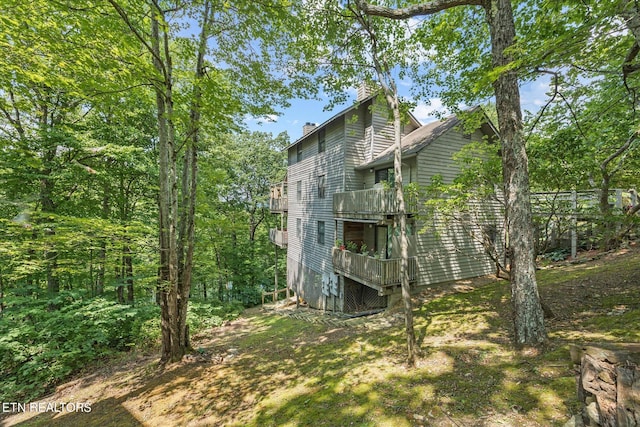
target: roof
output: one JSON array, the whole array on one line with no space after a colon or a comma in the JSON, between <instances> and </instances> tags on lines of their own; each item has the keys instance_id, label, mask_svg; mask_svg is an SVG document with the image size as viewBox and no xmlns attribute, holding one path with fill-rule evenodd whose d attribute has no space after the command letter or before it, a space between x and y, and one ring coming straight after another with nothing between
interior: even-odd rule
<instances>
[{"instance_id":1,"label":"roof","mask_svg":"<svg viewBox=\"0 0 640 427\"><path fill-rule=\"evenodd\" d=\"M376 93L357 101L353 104L338 113L326 121L321 124L317 126L311 131L304 135L299 138L282 151L285 151L296 145L316 133L321 129L326 127L333 122L353 110L357 108L362 104L367 102L377 97L379 95ZM410 121L414 122L417 126L421 126L420 122L410 113L408 113Z\"/></svg>"},{"instance_id":2,"label":"roof","mask_svg":"<svg viewBox=\"0 0 640 427\"><path fill-rule=\"evenodd\" d=\"M402 138L402 153L403 157L412 157L427 146L453 128L462 123L461 119L455 115L451 115L442 120L433 122L422 126ZM375 158L367 162L356 167L355 170L361 170L393 162L394 158L395 146L393 145L382 152ZM489 119L485 116L488 128L484 131L497 135L495 128ZM470 109L467 112L477 111L478 107Z\"/></svg>"}]
</instances>

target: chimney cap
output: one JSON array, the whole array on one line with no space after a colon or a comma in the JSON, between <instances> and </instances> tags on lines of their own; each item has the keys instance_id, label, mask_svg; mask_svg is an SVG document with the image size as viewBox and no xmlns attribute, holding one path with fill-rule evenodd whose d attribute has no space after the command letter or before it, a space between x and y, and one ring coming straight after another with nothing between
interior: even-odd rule
<instances>
[{"instance_id":1,"label":"chimney cap","mask_svg":"<svg viewBox=\"0 0 640 427\"><path fill-rule=\"evenodd\" d=\"M316 129L318 125L315 123L311 122L307 122L303 127L303 136L305 136L310 133L315 129Z\"/></svg>"}]
</instances>

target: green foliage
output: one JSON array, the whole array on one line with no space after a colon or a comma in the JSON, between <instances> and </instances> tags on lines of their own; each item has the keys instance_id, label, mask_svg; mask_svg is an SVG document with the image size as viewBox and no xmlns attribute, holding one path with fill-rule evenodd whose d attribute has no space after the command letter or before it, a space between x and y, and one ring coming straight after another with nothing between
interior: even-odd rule
<instances>
[{"instance_id":1,"label":"green foliage","mask_svg":"<svg viewBox=\"0 0 640 427\"><path fill-rule=\"evenodd\" d=\"M569 254L570 251L566 249L559 249L549 252L546 253L541 256L543 259L547 259L554 262L561 261L565 260Z\"/></svg>"},{"instance_id":2,"label":"green foliage","mask_svg":"<svg viewBox=\"0 0 640 427\"><path fill-rule=\"evenodd\" d=\"M196 294L202 296L206 287L208 294L221 301L238 300L249 306L261 303L261 292L274 289L274 246L269 240L269 228L280 227L280 220L268 211L269 184L282 181L285 176L285 156L282 150L289 142L287 134L274 136L263 132L247 132L236 135L225 135L200 156L200 192L198 196L197 225L199 231L197 235L198 249L195 255L194 287L201 291ZM284 258L280 255L278 270L281 277L286 277ZM226 289L227 282L232 282L233 287L230 291Z\"/></svg>"},{"instance_id":3,"label":"green foliage","mask_svg":"<svg viewBox=\"0 0 640 427\"><path fill-rule=\"evenodd\" d=\"M460 109L460 105L471 105L484 101L493 94L492 82L497 78L496 72L493 68L491 61L489 29L482 8L466 7L455 7L421 20L412 35L413 42L419 46L418 50L429 59L415 63L411 68L411 78L416 83L412 88L412 92L420 99L428 101L436 97L441 98L444 104L454 110Z\"/></svg>"},{"instance_id":4,"label":"green foliage","mask_svg":"<svg viewBox=\"0 0 640 427\"><path fill-rule=\"evenodd\" d=\"M239 301L234 301L224 304L215 300L208 301L199 299L195 300L191 299L188 309L188 322L193 333L198 333L216 327L221 326L225 321L237 318L244 309L243 303Z\"/></svg>"},{"instance_id":5,"label":"green foliage","mask_svg":"<svg viewBox=\"0 0 640 427\"><path fill-rule=\"evenodd\" d=\"M157 306L149 304L136 306L120 305L102 298L83 299L83 292L62 292L52 300L34 298L35 290L24 289L21 295L7 297L5 301L7 307L0 322L0 401L21 401L35 398L72 373L81 369L91 362L129 349L149 339L142 333L148 332L148 322L159 317ZM60 310L50 310L52 304L61 306Z\"/></svg>"},{"instance_id":6,"label":"green foliage","mask_svg":"<svg viewBox=\"0 0 640 427\"><path fill-rule=\"evenodd\" d=\"M84 299L86 292L62 292L52 299L38 299L38 288L24 288L4 300L6 307L0 320L0 401L23 401L36 398L49 391L56 384L70 375L96 362L136 348L145 350L157 348L160 340L159 307L154 303L146 301L135 306L123 305L101 298ZM220 326L223 322L237 317L243 309L242 302L222 303L215 301L195 300L189 304L188 319L193 335L214 327ZM61 306L60 310L50 310L51 305Z\"/></svg>"},{"instance_id":7,"label":"green foliage","mask_svg":"<svg viewBox=\"0 0 640 427\"><path fill-rule=\"evenodd\" d=\"M638 166L637 142L632 142L626 151L612 161L604 163L611 155L621 148L638 127L638 123L634 108L622 83L616 76L608 76L585 84L577 80L566 81L560 88L566 102L554 103L547 110L544 116L535 122L538 128L529 138L528 146L532 184L536 188L543 191L552 191L558 189L587 189L601 186L602 180L607 180L610 188L635 186L635 171Z\"/></svg>"},{"instance_id":8,"label":"green foliage","mask_svg":"<svg viewBox=\"0 0 640 427\"><path fill-rule=\"evenodd\" d=\"M498 200L502 169L500 159L496 154L498 147L485 141L471 142L454 155L454 161L460 166L460 174L451 182L445 182L440 174L432 176L430 184L423 189L426 194L425 208L427 217L433 217L437 211L445 217L450 217L467 212L474 207L474 201L485 200Z\"/></svg>"}]
</instances>

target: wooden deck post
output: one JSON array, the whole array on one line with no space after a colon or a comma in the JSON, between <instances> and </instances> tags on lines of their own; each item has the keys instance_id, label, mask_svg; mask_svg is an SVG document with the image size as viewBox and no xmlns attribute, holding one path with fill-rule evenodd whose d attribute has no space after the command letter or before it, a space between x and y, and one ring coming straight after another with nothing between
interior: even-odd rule
<instances>
[{"instance_id":1,"label":"wooden deck post","mask_svg":"<svg viewBox=\"0 0 640 427\"><path fill-rule=\"evenodd\" d=\"M273 299L274 304L277 300L278 279L278 245L275 245L275 280L273 298Z\"/></svg>"}]
</instances>

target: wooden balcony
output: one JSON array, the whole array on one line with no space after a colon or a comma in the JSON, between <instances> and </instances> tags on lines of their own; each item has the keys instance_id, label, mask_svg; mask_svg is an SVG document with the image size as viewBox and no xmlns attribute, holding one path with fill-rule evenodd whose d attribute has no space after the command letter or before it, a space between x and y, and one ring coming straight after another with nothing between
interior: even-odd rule
<instances>
[{"instance_id":1,"label":"wooden balcony","mask_svg":"<svg viewBox=\"0 0 640 427\"><path fill-rule=\"evenodd\" d=\"M398 205L395 195L395 189L375 188L341 193L335 193L333 197L333 209L335 218L370 219L384 219L389 215L394 215L398 213ZM407 214L415 214L417 211L417 198L410 196L405 193L405 203Z\"/></svg>"},{"instance_id":2,"label":"wooden balcony","mask_svg":"<svg viewBox=\"0 0 640 427\"><path fill-rule=\"evenodd\" d=\"M274 228L269 230L269 235L270 241L280 247L286 248L288 244L288 232L285 230L279 230Z\"/></svg>"},{"instance_id":3,"label":"wooden balcony","mask_svg":"<svg viewBox=\"0 0 640 427\"><path fill-rule=\"evenodd\" d=\"M394 292L401 285L400 268L400 259L378 259L364 255L336 248L332 249L332 258L334 270L343 275L377 290L380 295L387 295ZM417 265L415 257L410 257L408 266L409 278L409 282L415 282L417 278Z\"/></svg>"},{"instance_id":4,"label":"wooden balcony","mask_svg":"<svg viewBox=\"0 0 640 427\"><path fill-rule=\"evenodd\" d=\"M270 207L271 212L280 213L288 211L288 203L287 186L287 182L282 182L275 184L271 185L270 190L269 209Z\"/></svg>"}]
</instances>

